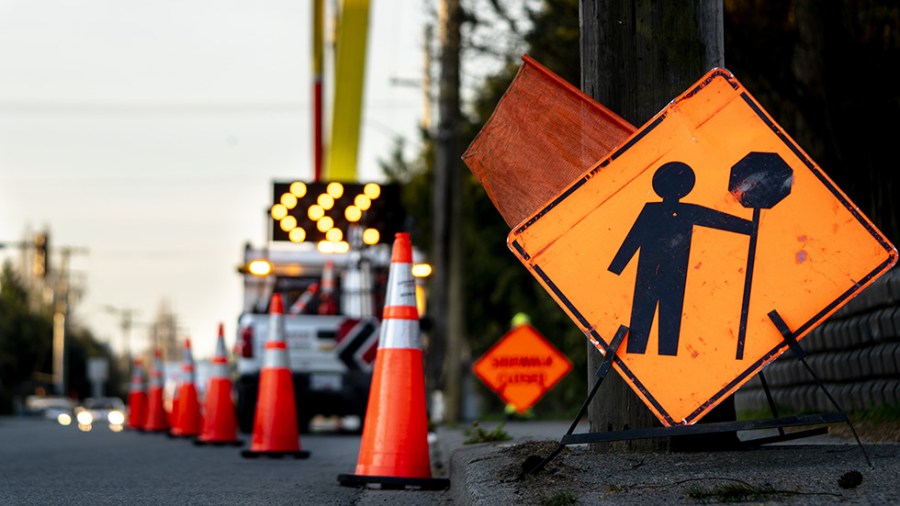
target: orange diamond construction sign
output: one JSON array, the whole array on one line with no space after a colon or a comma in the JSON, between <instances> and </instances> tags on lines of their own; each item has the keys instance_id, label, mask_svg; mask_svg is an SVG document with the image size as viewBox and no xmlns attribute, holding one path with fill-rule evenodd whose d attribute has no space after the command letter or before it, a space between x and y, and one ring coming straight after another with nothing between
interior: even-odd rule
<instances>
[{"instance_id":1,"label":"orange diamond construction sign","mask_svg":"<svg viewBox=\"0 0 900 506\"><path fill-rule=\"evenodd\" d=\"M513 252L601 352L605 353L617 328L628 326L627 336L612 365L665 426L693 424L767 365L896 263L897 249L725 69L714 69L616 148L512 231L507 239Z\"/></svg>"},{"instance_id":2,"label":"orange diamond construction sign","mask_svg":"<svg viewBox=\"0 0 900 506\"><path fill-rule=\"evenodd\" d=\"M532 326L526 323L515 327L505 335L474 364L473 369L478 377L507 403L513 405L519 413L523 413L531 407L548 391L571 370L572 364L566 357Z\"/></svg>"}]
</instances>

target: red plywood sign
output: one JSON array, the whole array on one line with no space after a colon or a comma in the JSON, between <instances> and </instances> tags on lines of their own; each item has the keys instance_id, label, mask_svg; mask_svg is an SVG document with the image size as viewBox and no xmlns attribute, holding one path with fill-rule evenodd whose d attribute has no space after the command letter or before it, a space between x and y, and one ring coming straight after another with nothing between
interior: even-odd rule
<instances>
[{"instance_id":1,"label":"red plywood sign","mask_svg":"<svg viewBox=\"0 0 900 506\"><path fill-rule=\"evenodd\" d=\"M776 323L783 322L793 338L799 340L897 262L897 250L793 140L774 121L727 70L713 69L616 149L518 225L507 238L512 251L600 351L604 353L620 324L630 329L612 364L664 425L693 424L789 347Z\"/></svg>"},{"instance_id":2,"label":"red plywood sign","mask_svg":"<svg viewBox=\"0 0 900 506\"><path fill-rule=\"evenodd\" d=\"M474 364L473 370L478 377L507 403L513 405L519 413L523 413L532 406L548 391L571 370L572 364L565 356L535 329L530 324L522 324L514 328L504 336Z\"/></svg>"}]
</instances>

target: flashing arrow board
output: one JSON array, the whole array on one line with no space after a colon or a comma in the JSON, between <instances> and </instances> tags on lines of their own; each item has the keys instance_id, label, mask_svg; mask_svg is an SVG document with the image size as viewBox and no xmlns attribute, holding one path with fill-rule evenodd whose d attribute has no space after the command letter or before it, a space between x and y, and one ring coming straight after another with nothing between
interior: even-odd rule
<instances>
[{"instance_id":1,"label":"flashing arrow board","mask_svg":"<svg viewBox=\"0 0 900 506\"><path fill-rule=\"evenodd\" d=\"M517 326L505 335L473 365L473 370L478 377L507 403L513 405L519 413L523 413L532 406L548 391L571 370L572 364L565 356L528 323Z\"/></svg>"},{"instance_id":2,"label":"flashing arrow board","mask_svg":"<svg viewBox=\"0 0 900 506\"><path fill-rule=\"evenodd\" d=\"M602 353L621 324L629 327L628 335L614 360L614 367L664 425L693 424L789 347L773 320L781 317L794 339L800 339L897 262L897 250L832 181L772 119L728 71L715 68L616 149L509 233L509 247Z\"/></svg>"},{"instance_id":3,"label":"flashing arrow board","mask_svg":"<svg viewBox=\"0 0 900 506\"><path fill-rule=\"evenodd\" d=\"M401 200L399 184L359 183L345 183L337 181L309 182L308 181L273 182L273 202L270 212L273 241L329 243L347 246L351 239L351 227L355 226L361 235L361 241L368 245L393 242L394 233L404 230L406 216Z\"/></svg>"}]
</instances>

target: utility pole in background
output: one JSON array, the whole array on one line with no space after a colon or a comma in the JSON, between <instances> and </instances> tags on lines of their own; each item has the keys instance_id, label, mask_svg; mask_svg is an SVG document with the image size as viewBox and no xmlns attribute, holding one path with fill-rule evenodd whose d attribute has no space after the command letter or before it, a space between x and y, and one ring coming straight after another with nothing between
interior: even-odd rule
<instances>
[{"instance_id":1,"label":"utility pole in background","mask_svg":"<svg viewBox=\"0 0 900 506\"><path fill-rule=\"evenodd\" d=\"M151 358L157 346L162 350L164 360L181 360L183 349L183 337L179 339L179 333L187 332L187 329L178 325L178 318L171 308L168 300L163 300L160 305L159 309L156 316L150 326L150 334L151 348L148 352Z\"/></svg>"},{"instance_id":2,"label":"utility pole in background","mask_svg":"<svg viewBox=\"0 0 900 506\"><path fill-rule=\"evenodd\" d=\"M122 331L122 349L125 358L124 363L124 373L123 378L130 378L129 374L133 359L133 352L131 344L131 331L134 324L134 317L138 311L137 309L127 308L121 308L108 304L103 306L104 311L119 316L120 320L120 327Z\"/></svg>"},{"instance_id":3,"label":"utility pole in background","mask_svg":"<svg viewBox=\"0 0 900 506\"><path fill-rule=\"evenodd\" d=\"M431 388L444 392L445 419L452 421L459 420L461 404L461 363L464 328L463 315L463 249L461 229L462 201L461 163L459 141L459 127L461 120L459 89L460 85L460 25L462 12L458 0L441 0L439 5L438 36L440 73L438 89L438 122L435 138L434 192L433 196L434 214L434 225L431 250L433 255L434 273L432 299L434 326L428 354L434 363L442 366L443 375L429 378L432 382Z\"/></svg>"},{"instance_id":4,"label":"utility pole in background","mask_svg":"<svg viewBox=\"0 0 900 506\"><path fill-rule=\"evenodd\" d=\"M87 248L69 247L59 247L60 259L60 265L56 276L54 292L53 337L53 375L55 390L58 395L67 395L67 388L66 361L67 357L66 326L69 313L70 274L69 269L71 254L87 254Z\"/></svg>"},{"instance_id":5,"label":"utility pole in background","mask_svg":"<svg viewBox=\"0 0 900 506\"><path fill-rule=\"evenodd\" d=\"M582 0L580 4L582 89L587 94L639 127L714 66L722 66L724 61L723 0ZM592 432L616 431L660 425L652 413L617 374L608 374L589 407L588 416ZM614 444L613 449L665 449L665 440L627 440ZM599 352L588 342L588 377L591 384L602 357ZM717 407L721 417L734 419L734 396ZM716 418L712 412L705 419Z\"/></svg>"},{"instance_id":6,"label":"utility pole in background","mask_svg":"<svg viewBox=\"0 0 900 506\"><path fill-rule=\"evenodd\" d=\"M426 24L424 31L424 51L423 74L422 86L424 103L424 112L421 124L422 128L426 131L430 131L432 124L433 104L432 85L433 87L431 72L434 56L433 58L432 40L434 36L434 26L431 24Z\"/></svg>"}]
</instances>

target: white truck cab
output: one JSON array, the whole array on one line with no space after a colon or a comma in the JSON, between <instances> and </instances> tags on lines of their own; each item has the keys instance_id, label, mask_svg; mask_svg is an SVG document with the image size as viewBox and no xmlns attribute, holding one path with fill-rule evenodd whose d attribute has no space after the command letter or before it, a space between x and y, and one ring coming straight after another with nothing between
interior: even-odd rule
<instances>
[{"instance_id":1,"label":"white truck cab","mask_svg":"<svg viewBox=\"0 0 900 506\"><path fill-rule=\"evenodd\" d=\"M390 265L391 245L381 244L343 253L322 253L311 243L273 244L261 250L245 245L243 262L238 270L245 280L243 309L238 321L235 349L237 367L236 392L239 429L243 432L252 432L264 344L269 332L269 304L273 293L281 293L284 309L284 336L288 346L288 359L293 373L298 423L301 432L308 432L311 419L317 415L346 417L355 415L359 420L352 430L360 431L367 404Z\"/></svg>"}]
</instances>

